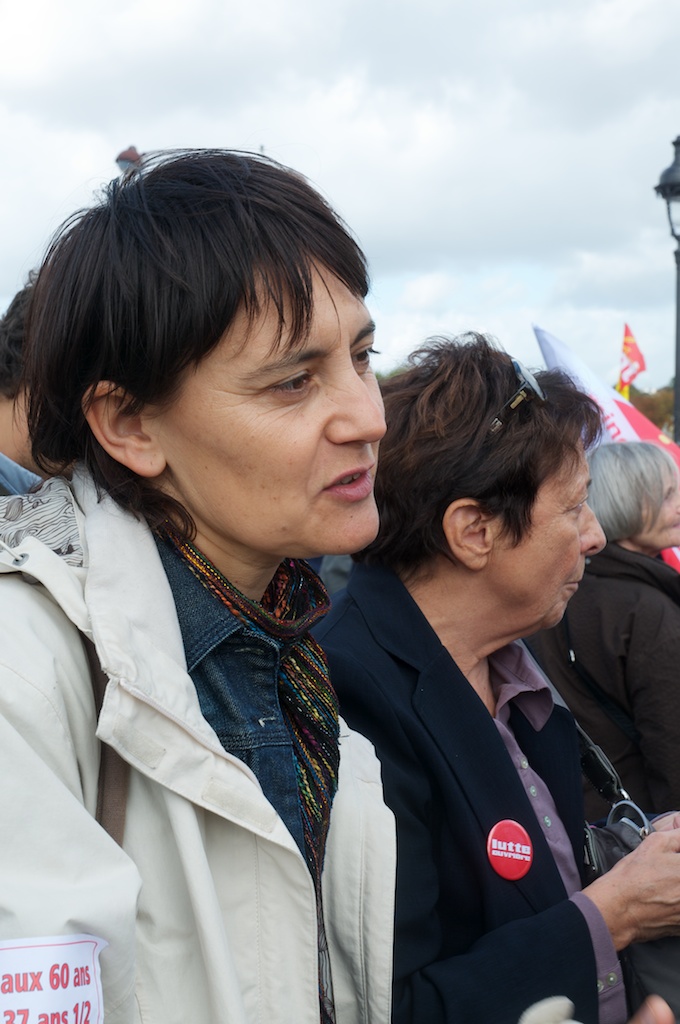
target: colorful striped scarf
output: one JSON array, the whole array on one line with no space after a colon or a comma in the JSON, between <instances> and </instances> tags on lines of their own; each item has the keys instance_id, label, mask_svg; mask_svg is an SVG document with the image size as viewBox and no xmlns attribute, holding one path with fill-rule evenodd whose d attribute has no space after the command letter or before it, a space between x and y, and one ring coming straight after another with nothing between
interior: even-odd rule
<instances>
[{"instance_id":1,"label":"colorful striped scarf","mask_svg":"<svg viewBox=\"0 0 680 1024\"><path fill-rule=\"evenodd\" d=\"M259 603L250 600L241 593L190 543L183 541L166 525L165 532L200 582L227 607L232 614L254 633L277 641L280 649L278 684L280 705L292 742L306 858L316 889L319 921L321 1022L325 1024L334 1020L330 975L321 902L321 877L332 802L337 789L339 761L339 730L337 697L331 685L325 653L308 631L328 610L329 598L320 580L305 562L287 559L282 562Z\"/></svg>"}]
</instances>

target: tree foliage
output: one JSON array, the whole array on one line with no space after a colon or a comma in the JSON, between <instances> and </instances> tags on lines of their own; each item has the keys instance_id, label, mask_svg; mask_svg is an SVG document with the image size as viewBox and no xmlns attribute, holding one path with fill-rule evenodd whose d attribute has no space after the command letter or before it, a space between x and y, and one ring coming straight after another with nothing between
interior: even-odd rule
<instances>
[{"instance_id":1,"label":"tree foliage","mask_svg":"<svg viewBox=\"0 0 680 1024\"><path fill-rule=\"evenodd\" d=\"M646 417L671 437L673 436L673 409L674 391L672 383L654 392L643 392L638 390L633 383L630 390L630 402Z\"/></svg>"}]
</instances>

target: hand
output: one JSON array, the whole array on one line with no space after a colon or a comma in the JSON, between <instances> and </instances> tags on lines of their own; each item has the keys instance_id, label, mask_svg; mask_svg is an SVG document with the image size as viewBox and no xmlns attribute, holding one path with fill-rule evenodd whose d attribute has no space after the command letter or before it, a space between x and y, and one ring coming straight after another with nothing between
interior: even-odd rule
<instances>
[{"instance_id":1,"label":"hand","mask_svg":"<svg viewBox=\"0 0 680 1024\"><path fill-rule=\"evenodd\" d=\"M641 1007L629 1022L629 1024L675 1024L675 1016L673 1012L666 1002L659 996L654 995L647 998Z\"/></svg>"},{"instance_id":2,"label":"hand","mask_svg":"<svg viewBox=\"0 0 680 1024\"><path fill-rule=\"evenodd\" d=\"M673 810L672 812L668 812L654 819L652 823L655 831L669 831L680 827L680 813Z\"/></svg>"},{"instance_id":3,"label":"hand","mask_svg":"<svg viewBox=\"0 0 680 1024\"><path fill-rule=\"evenodd\" d=\"M521 1017L519 1024L577 1024L571 1019L574 1009L573 1003L565 997L554 997L543 1000L529 1008ZM630 1020L627 1024L675 1024L675 1017L673 1012L666 1002L658 996L654 995L647 998L635 1015Z\"/></svg>"},{"instance_id":4,"label":"hand","mask_svg":"<svg viewBox=\"0 0 680 1024\"><path fill-rule=\"evenodd\" d=\"M655 832L643 840L637 848L617 863L607 872L583 890L599 909L610 932L614 946L618 951L635 941L646 941L668 935L680 934L680 829L675 828L665 831Z\"/></svg>"}]
</instances>

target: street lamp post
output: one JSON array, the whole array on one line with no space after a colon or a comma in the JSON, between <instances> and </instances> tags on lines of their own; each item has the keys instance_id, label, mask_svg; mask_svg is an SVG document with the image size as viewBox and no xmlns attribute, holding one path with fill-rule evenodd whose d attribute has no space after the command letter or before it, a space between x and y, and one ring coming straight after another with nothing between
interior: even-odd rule
<instances>
[{"instance_id":1,"label":"street lamp post","mask_svg":"<svg viewBox=\"0 0 680 1024\"><path fill-rule=\"evenodd\" d=\"M674 423L673 432L676 443L680 442L680 136L674 140L675 156L673 162L661 175L655 190L666 202L671 234L676 241L677 247L675 252L676 272L676 325L675 358L674 402L673 409Z\"/></svg>"}]
</instances>

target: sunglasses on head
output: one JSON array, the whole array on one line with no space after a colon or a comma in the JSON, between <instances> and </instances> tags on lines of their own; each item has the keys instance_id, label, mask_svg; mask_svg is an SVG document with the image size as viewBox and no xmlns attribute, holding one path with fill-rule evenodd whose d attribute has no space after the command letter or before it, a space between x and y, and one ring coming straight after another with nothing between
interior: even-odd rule
<instances>
[{"instance_id":1,"label":"sunglasses on head","mask_svg":"<svg viewBox=\"0 0 680 1024\"><path fill-rule=\"evenodd\" d=\"M502 407L491 422L489 429L489 434L495 434L505 425L515 411L523 402L535 400L541 403L546 401L545 393L531 372L526 369L520 361L512 358L511 362L516 374L519 387L510 398Z\"/></svg>"}]
</instances>

